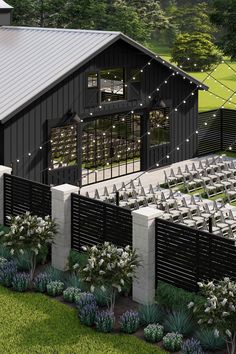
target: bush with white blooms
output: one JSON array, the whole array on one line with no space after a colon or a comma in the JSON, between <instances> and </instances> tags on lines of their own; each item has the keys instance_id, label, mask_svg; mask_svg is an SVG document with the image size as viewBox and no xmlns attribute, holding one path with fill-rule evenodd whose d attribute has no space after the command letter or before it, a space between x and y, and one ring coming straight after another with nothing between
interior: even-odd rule
<instances>
[{"instance_id":1,"label":"bush with white blooms","mask_svg":"<svg viewBox=\"0 0 236 354\"><path fill-rule=\"evenodd\" d=\"M128 246L124 248L116 246L106 241L104 244L90 247L83 247L83 250L87 252L88 258L86 266L81 268L78 263L74 265L74 269L77 269L83 281L87 283L90 287L90 291L93 292L98 287L105 293L106 289L110 289L107 301L111 311L114 311L115 300L117 293L122 291L125 286L130 283L135 274L135 270L140 264L137 253Z\"/></svg>"},{"instance_id":2,"label":"bush with white blooms","mask_svg":"<svg viewBox=\"0 0 236 354\"><path fill-rule=\"evenodd\" d=\"M200 290L200 292L206 300L206 301L196 307L193 302L189 303L188 307L193 309L194 312L198 314L199 319L198 323L202 325L208 326L214 329L215 336L223 335L226 339L228 353L232 354L236 354L236 282L229 279L229 278L225 278L217 282L218 281L211 281L200 283L198 283Z\"/></svg>"},{"instance_id":3,"label":"bush with white blooms","mask_svg":"<svg viewBox=\"0 0 236 354\"><path fill-rule=\"evenodd\" d=\"M30 258L30 278L32 281L36 266L36 260L37 256L40 252L47 244L51 244L55 235L57 230L56 223L48 216L43 218L35 215L31 215L28 211L24 214L18 216L8 217L10 221L10 228L9 232L4 235L4 245L10 249L10 253L13 255L18 253L23 254L28 251Z\"/></svg>"}]
</instances>

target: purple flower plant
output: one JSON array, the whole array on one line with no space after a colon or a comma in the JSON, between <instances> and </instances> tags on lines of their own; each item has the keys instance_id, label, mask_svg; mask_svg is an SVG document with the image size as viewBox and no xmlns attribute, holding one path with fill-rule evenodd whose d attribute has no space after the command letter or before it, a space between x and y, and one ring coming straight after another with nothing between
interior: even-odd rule
<instances>
[{"instance_id":1,"label":"purple flower plant","mask_svg":"<svg viewBox=\"0 0 236 354\"><path fill-rule=\"evenodd\" d=\"M124 312L120 319L121 329L122 332L131 334L132 333L136 332L139 327L140 323L140 320L139 315L137 311L129 310L125 312Z\"/></svg>"}]
</instances>

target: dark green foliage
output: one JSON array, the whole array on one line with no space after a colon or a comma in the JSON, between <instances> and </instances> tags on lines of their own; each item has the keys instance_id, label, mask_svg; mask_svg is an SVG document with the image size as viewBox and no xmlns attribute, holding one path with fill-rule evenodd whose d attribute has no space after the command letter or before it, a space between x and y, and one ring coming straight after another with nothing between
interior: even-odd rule
<instances>
[{"instance_id":1,"label":"dark green foliage","mask_svg":"<svg viewBox=\"0 0 236 354\"><path fill-rule=\"evenodd\" d=\"M38 292L43 293L47 291L47 284L52 280L49 275L48 273L44 272L45 273L41 273L36 276L33 282L34 288L36 292Z\"/></svg>"},{"instance_id":2,"label":"dark green foliage","mask_svg":"<svg viewBox=\"0 0 236 354\"><path fill-rule=\"evenodd\" d=\"M187 339L183 344L181 348L180 354L204 354L200 343L197 339L191 338L192 339Z\"/></svg>"},{"instance_id":3,"label":"dark green foliage","mask_svg":"<svg viewBox=\"0 0 236 354\"><path fill-rule=\"evenodd\" d=\"M192 317L187 310L177 310L170 313L168 314L164 322L164 327L166 332L177 332L182 334L186 336L191 335L194 329L194 324L192 318Z\"/></svg>"},{"instance_id":4,"label":"dark green foliage","mask_svg":"<svg viewBox=\"0 0 236 354\"><path fill-rule=\"evenodd\" d=\"M196 336L200 342L204 350L208 350L212 351L219 350L225 347L225 339L221 336L215 336L214 331L215 330L207 329L202 329L196 333Z\"/></svg>"},{"instance_id":5,"label":"dark green foliage","mask_svg":"<svg viewBox=\"0 0 236 354\"><path fill-rule=\"evenodd\" d=\"M214 44L211 35L204 33L198 32L191 34L185 33L177 35L172 52L172 56L171 60L181 66L184 70L189 71L194 71L207 70L211 69L213 65L218 64L222 59L222 54ZM188 57L192 60L187 60Z\"/></svg>"},{"instance_id":6,"label":"dark green foliage","mask_svg":"<svg viewBox=\"0 0 236 354\"><path fill-rule=\"evenodd\" d=\"M80 267L85 267L87 263L87 257L86 253L80 253L74 250L71 250L68 257L68 266L70 271L74 271L74 270L73 266L78 263Z\"/></svg>"},{"instance_id":7,"label":"dark green foliage","mask_svg":"<svg viewBox=\"0 0 236 354\"><path fill-rule=\"evenodd\" d=\"M175 333L167 333L163 338L163 344L164 348L170 351L171 352L175 352L180 350L183 342L183 337L181 334Z\"/></svg>"},{"instance_id":8,"label":"dark green foliage","mask_svg":"<svg viewBox=\"0 0 236 354\"><path fill-rule=\"evenodd\" d=\"M161 341L164 335L164 327L158 324L150 324L145 328L144 329L144 334L145 340L149 342L154 343Z\"/></svg>"},{"instance_id":9,"label":"dark green foliage","mask_svg":"<svg viewBox=\"0 0 236 354\"><path fill-rule=\"evenodd\" d=\"M5 258L9 260L11 257L10 253L10 249L5 247L4 245L0 243L0 257L1 257Z\"/></svg>"},{"instance_id":10,"label":"dark green foliage","mask_svg":"<svg viewBox=\"0 0 236 354\"><path fill-rule=\"evenodd\" d=\"M97 311L98 311L98 308L96 304L94 303L90 303L92 304L88 304L79 309L78 314L79 318L81 323L87 326L91 326L94 324Z\"/></svg>"},{"instance_id":11,"label":"dark green foliage","mask_svg":"<svg viewBox=\"0 0 236 354\"><path fill-rule=\"evenodd\" d=\"M127 333L131 334L136 332L138 329L140 324L140 320L138 312L130 310L131 311L128 311L124 312L120 319L120 328L121 332Z\"/></svg>"},{"instance_id":12,"label":"dark green foliage","mask_svg":"<svg viewBox=\"0 0 236 354\"><path fill-rule=\"evenodd\" d=\"M114 326L115 320L114 313L110 311L106 310L107 311L102 311L97 313L95 319L95 323L97 331L105 333L107 333L111 332Z\"/></svg>"},{"instance_id":13,"label":"dark green foliage","mask_svg":"<svg viewBox=\"0 0 236 354\"><path fill-rule=\"evenodd\" d=\"M224 53L234 59L236 58L236 0L213 0L213 10L210 16L212 23L216 25L220 31L221 36L220 41L220 45Z\"/></svg>"},{"instance_id":14,"label":"dark green foliage","mask_svg":"<svg viewBox=\"0 0 236 354\"><path fill-rule=\"evenodd\" d=\"M62 271L58 270L55 268L51 266L49 266L45 269L45 273L47 273L49 277L52 281L59 281L64 282L65 280L65 275Z\"/></svg>"},{"instance_id":15,"label":"dark green foliage","mask_svg":"<svg viewBox=\"0 0 236 354\"><path fill-rule=\"evenodd\" d=\"M70 274L66 280L66 283L67 287L72 287L82 289L80 290L84 292L88 290L87 287L87 285L75 274L71 274L71 276Z\"/></svg>"},{"instance_id":16,"label":"dark green foliage","mask_svg":"<svg viewBox=\"0 0 236 354\"><path fill-rule=\"evenodd\" d=\"M104 291L99 288L95 288L95 289L93 293L94 296L98 305L102 307L104 307L108 305L109 297L110 295L110 291L107 289Z\"/></svg>"},{"instance_id":17,"label":"dark green foliage","mask_svg":"<svg viewBox=\"0 0 236 354\"><path fill-rule=\"evenodd\" d=\"M13 276L12 283L13 290L20 292L24 292L29 288L30 280L30 275L27 273L23 272L21 273L17 273Z\"/></svg>"},{"instance_id":18,"label":"dark green foliage","mask_svg":"<svg viewBox=\"0 0 236 354\"><path fill-rule=\"evenodd\" d=\"M196 305L200 303L204 302L204 298L194 293L189 292L182 289L166 283L159 281L156 293L156 298L158 303L164 306L168 309L177 310L183 309L187 309L188 305L190 302L194 302Z\"/></svg>"},{"instance_id":19,"label":"dark green foliage","mask_svg":"<svg viewBox=\"0 0 236 354\"><path fill-rule=\"evenodd\" d=\"M139 309L139 315L141 323L141 324L145 325L157 323L162 323L163 319L165 314L163 309L162 306L161 306L157 304L148 304L146 305L141 305Z\"/></svg>"}]
</instances>

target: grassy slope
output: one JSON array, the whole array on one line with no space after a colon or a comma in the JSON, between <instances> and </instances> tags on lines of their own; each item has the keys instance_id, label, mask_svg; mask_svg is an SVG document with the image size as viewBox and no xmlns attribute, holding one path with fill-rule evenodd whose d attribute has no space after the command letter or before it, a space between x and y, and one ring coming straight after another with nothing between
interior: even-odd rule
<instances>
[{"instance_id":1,"label":"grassy slope","mask_svg":"<svg viewBox=\"0 0 236 354\"><path fill-rule=\"evenodd\" d=\"M146 343L133 336L121 334L116 335L96 333L96 331L81 325L77 317L76 310L60 303L43 295L30 293L24 294L15 293L0 287L0 353L8 354L61 354L68 353L91 354L125 354L136 353L145 354L164 353L162 350Z\"/></svg>"},{"instance_id":2,"label":"grassy slope","mask_svg":"<svg viewBox=\"0 0 236 354\"><path fill-rule=\"evenodd\" d=\"M229 64L235 71L229 69L229 67L225 64L220 64L216 71L212 74L216 79L220 81L234 91L236 86L236 62L232 63L228 61ZM199 110L201 111L205 111L218 108L221 106L224 101L223 100L212 95L208 92L200 91ZM204 82L209 88L209 90L225 99L229 98L233 92L222 86L212 78L210 78ZM151 50L155 52L167 60L170 60L170 49L166 46L159 46L155 41L151 41L148 46ZM198 73L189 73L201 82L207 77L206 73L196 72ZM234 105L227 103L224 108L236 109L236 105ZM236 94L232 100L236 104Z\"/></svg>"}]
</instances>

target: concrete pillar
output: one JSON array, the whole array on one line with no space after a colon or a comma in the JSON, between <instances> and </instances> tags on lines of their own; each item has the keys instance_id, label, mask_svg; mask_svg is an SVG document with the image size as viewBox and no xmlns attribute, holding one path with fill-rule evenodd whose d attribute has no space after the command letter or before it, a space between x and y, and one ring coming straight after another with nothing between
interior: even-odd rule
<instances>
[{"instance_id":1,"label":"concrete pillar","mask_svg":"<svg viewBox=\"0 0 236 354\"><path fill-rule=\"evenodd\" d=\"M4 173L11 174L12 170L12 168L0 165L0 224L4 224L4 179L3 175L6 174Z\"/></svg>"},{"instance_id":2,"label":"concrete pillar","mask_svg":"<svg viewBox=\"0 0 236 354\"><path fill-rule=\"evenodd\" d=\"M133 249L136 249L137 253L141 260L141 266L137 269L136 276L133 281L133 300L137 302L142 304L146 304L153 303L155 298L155 218L161 215L161 211L150 207L146 207L132 212L133 218Z\"/></svg>"},{"instance_id":3,"label":"concrete pillar","mask_svg":"<svg viewBox=\"0 0 236 354\"><path fill-rule=\"evenodd\" d=\"M67 184L63 184L63 185L52 187L52 218L56 221L58 228L58 232L54 240L54 244L52 246L52 266L59 270L65 271L67 269L68 257L69 253L71 249L71 193L78 193L79 188L75 186Z\"/></svg>"}]
</instances>

